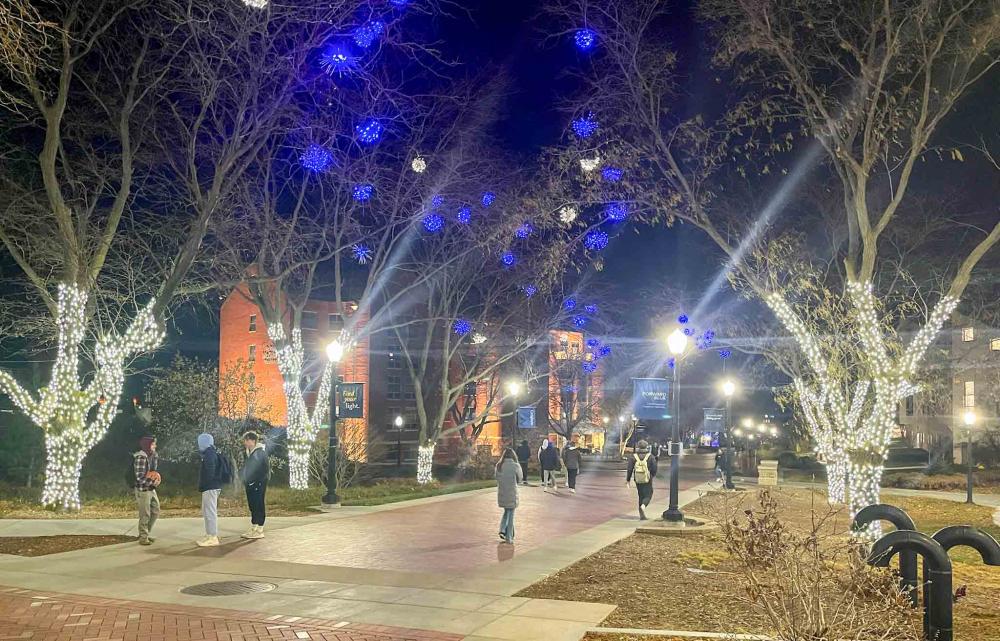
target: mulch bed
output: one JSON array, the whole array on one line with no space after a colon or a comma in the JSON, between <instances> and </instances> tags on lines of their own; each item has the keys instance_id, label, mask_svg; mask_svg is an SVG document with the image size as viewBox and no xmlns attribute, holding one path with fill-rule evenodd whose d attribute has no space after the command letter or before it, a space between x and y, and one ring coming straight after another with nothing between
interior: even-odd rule
<instances>
[{"instance_id":1,"label":"mulch bed","mask_svg":"<svg viewBox=\"0 0 1000 641\"><path fill-rule=\"evenodd\" d=\"M56 535L54 536L20 537L0 537L0 554L5 554L31 557L35 557L64 552L137 541L136 537L119 535Z\"/></svg>"}]
</instances>

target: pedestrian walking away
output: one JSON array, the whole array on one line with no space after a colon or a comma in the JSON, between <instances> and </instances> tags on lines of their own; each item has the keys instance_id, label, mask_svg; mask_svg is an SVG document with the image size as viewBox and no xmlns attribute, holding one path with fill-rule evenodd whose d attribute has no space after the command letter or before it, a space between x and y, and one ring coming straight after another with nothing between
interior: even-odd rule
<instances>
[{"instance_id":1,"label":"pedestrian walking away","mask_svg":"<svg viewBox=\"0 0 1000 641\"><path fill-rule=\"evenodd\" d=\"M229 481L224 478L226 465L214 446L214 439L212 435L207 433L202 433L196 438L201 458L201 463L199 475L199 488L202 498L201 508L205 526L205 537L195 542L199 547L219 546L220 542L218 536L218 500L224 483Z\"/></svg>"},{"instance_id":2,"label":"pedestrian walking away","mask_svg":"<svg viewBox=\"0 0 1000 641\"><path fill-rule=\"evenodd\" d=\"M160 513L160 506L156 490L162 480L158 470L158 459L156 453L156 439L151 436L145 436L139 439L139 450L133 454L132 463L132 484L137 505L139 545L150 545L155 541L150 535Z\"/></svg>"},{"instance_id":3,"label":"pedestrian walking away","mask_svg":"<svg viewBox=\"0 0 1000 641\"><path fill-rule=\"evenodd\" d=\"M265 510L265 504L266 490L270 475L270 471L264 445L256 432L249 431L243 435L244 444L246 452L246 460L241 472L241 477L245 486L248 505L251 515L251 527L241 537L248 539L257 539L264 538Z\"/></svg>"},{"instance_id":4,"label":"pedestrian walking away","mask_svg":"<svg viewBox=\"0 0 1000 641\"><path fill-rule=\"evenodd\" d=\"M518 491L518 485L523 481L522 468L515 451L508 448L504 452L496 467L495 474L497 482L497 493L498 507L503 509L499 530L499 536L502 541L508 544L513 544L515 534L514 525L514 514L519 502Z\"/></svg>"},{"instance_id":5,"label":"pedestrian walking away","mask_svg":"<svg viewBox=\"0 0 1000 641\"><path fill-rule=\"evenodd\" d=\"M715 453L714 464L714 470L717 481L723 481L724 474L722 466L723 460L723 454L721 448Z\"/></svg>"},{"instance_id":6,"label":"pedestrian walking away","mask_svg":"<svg viewBox=\"0 0 1000 641\"><path fill-rule=\"evenodd\" d=\"M543 454L550 443L547 439L542 441L537 452L537 458L539 465L540 482L543 487L545 486L545 472L544 467L542 463L542 458Z\"/></svg>"},{"instance_id":7,"label":"pedestrian walking away","mask_svg":"<svg viewBox=\"0 0 1000 641\"><path fill-rule=\"evenodd\" d=\"M543 484L547 493L551 485L553 491L557 491L557 485L555 475L556 471L561 469L561 461L559 449L551 441L547 441L547 445L541 454L540 458L543 471Z\"/></svg>"},{"instance_id":8,"label":"pedestrian walking away","mask_svg":"<svg viewBox=\"0 0 1000 641\"><path fill-rule=\"evenodd\" d=\"M576 479L582 468L582 455L575 442L570 442L567 446L563 454L563 461L567 471L568 485L570 493L576 494Z\"/></svg>"},{"instance_id":9,"label":"pedestrian walking away","mask_svg":"<svg viewBox=\"0 0 1000 641\"><path fill-rule=\"evenodd\" d=\"M530 446L527 440L522 440L515 452L522 471L522 484L527 485L528 483L528 466L531 454Z\"/></svg>"},{"instance_id":10,"label":"pedestrian walking away","mask_svg":"<svg viewBox=\"0 0 1000 641\"><path fill-rule=\"evenodd\" d=\"M637 444L636 451L628 461L626 482L629 486L633 481L637 490L638 500L638 508L640 520L647 520L645 509L650 504L653 494L653 486L652 482L657 472L657 459L651 454L649 444L645 441L641 441Z\"/></svg>"}]
</instances>

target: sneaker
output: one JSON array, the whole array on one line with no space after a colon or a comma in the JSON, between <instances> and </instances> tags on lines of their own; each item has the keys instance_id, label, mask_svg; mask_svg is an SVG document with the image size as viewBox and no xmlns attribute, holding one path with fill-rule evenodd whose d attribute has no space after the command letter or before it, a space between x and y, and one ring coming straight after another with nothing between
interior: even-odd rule
<instances>
[{"instance_id":1,"label":"sneaker","mask_svg":"<svg viewBox=\"0 0 1000 641\"><path fill-rule=\"evenodd\" d=\"M143 537L138 540L139 545L148 546L152 544L153 540L148 538L149 537Z\"/></svg>"},{"instance_id":2,"label":"sneaker","mask_svg":"<svg viewBox=\"0 0 1000 641\"><path fill-rule=\"evenodd\" d=\"M200 547L206 547L219 546L220 542L218 536L206 536L206 537L197 541L196 545Z\"/></svg>"},{"instance_id":3,"label":"sneaker","mask_svg":"<svg viewBox=\"0 0 1000 641\"><path fill-rule=\"evenodd\" d=\"M247 531L241 535L241 538L248 539L255 538L256 532L256 526L251 525Z\"/></svg>"},{"instance_id":4,"label":"sneaker","mask_svg":"<svg viewBox=\"0 0 1000 641\"><path fill-rule=\"evenodd\" d=\"M574 488L570 488L569 490L571 494L576 494L576 489Z\"/></svg>"},{"instance_id":5,"label":"sneaker","mask_svg":"<svg viewBox=\"0 0 1000 641\"><path fill-rule=\"evenodd\" d=\"M645 513L645 508L646 507L641 504L640 503L639 508L640 520L647 520L646 511Z\"/></svg>"},{"instance_id":6,"label":"sneaker","mask_svg":"<svg viewBox=\"0 0 1000 641\"><path fill-rule=\"evenodd\" d=\"M499 532L498 535L501 540L506 540L505 534L503 532Z\"/></svg>"},{"instance_id":7,"label":"sneaker","mask_svg":"<svg viewBox=\"0 0 1000 641\"><path fill-rule=\"evenodd\" d=\"M250 531L242 536L248 539L260 539L264 538L263 526L252 526Z\"/></svg>"},{"instance_id":8,"label":"sneaker","mask_svg":"<svg viewBox=\"0 0 1000 641\"><path fill-rule=\"evenodd\" d=\"M513 545L514 542L512 538L505 538L503 542L509 545Z\"/></svg>"}]
</instances>

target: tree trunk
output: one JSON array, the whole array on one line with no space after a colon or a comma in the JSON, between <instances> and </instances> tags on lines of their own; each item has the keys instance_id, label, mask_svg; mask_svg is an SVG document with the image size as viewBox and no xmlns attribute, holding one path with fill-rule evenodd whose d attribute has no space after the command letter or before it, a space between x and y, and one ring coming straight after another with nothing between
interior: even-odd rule
<instances>
[{"instance_id":1,"label":"tree trunk","mask_svg":"<svg viewBox=\"0 0 1000 641\"><path fill-rule=\"evenodd\" d=\"M312 442L301 439L293 438L290 435L287 446L289 466L289 485L291 489L300 490L308 489L309 483L309 465Z\"/></svg>"},{"instance_id":2,"label":"tree trunk","mask_svg":"<svg viewBox=\"0 0 1000 641\"><path fill-rule=\"evenodd\" d=\"M847 477L848 467L847 462L839 459L828 459L825 464L827 477L828 493L828 502L832 504L845 504L847 500L846 491Z\"/></svg>"},{"instance_id":3,"label":"tree trunk","mask_svg":"<svg viewBox=\"0 0 1000 641\"><path fill-rule=\"evenodd\" d=\"M79 491L79 483L83 459L90 448L90 444L84 444L78 432L69 428L59 435L46 435L46 452L47 462L42 497L43 506L65 510L79 510L81 506ZM78 417L82 423L84 417Z\"/></svg>"},{"instance_id":4,"label":"tree trunk","mask_svg":"<svg viewBox=\"0 0 1000 641\"><path fill-rule=\"evenodd\" d=\"M436 443L432 442L423 444L418 447L417 479L418 484L425 485L433 482L433 460Z\"/></svg>"},{"instance_id":5,"label":"tree trunk","mask_svg":"<svg viewBox=\"0 0 1000 641\"><path fill-rule=\"evenodd\" d=\"M852 521L857 513L864 507L880 503L880 483L884 467L879 456L869 452L851 452L847 480L849 516ZM876 521L868 526L861 536L874 540L879 537L881 533L880 523Z\"/></svg>"}]
</instances>

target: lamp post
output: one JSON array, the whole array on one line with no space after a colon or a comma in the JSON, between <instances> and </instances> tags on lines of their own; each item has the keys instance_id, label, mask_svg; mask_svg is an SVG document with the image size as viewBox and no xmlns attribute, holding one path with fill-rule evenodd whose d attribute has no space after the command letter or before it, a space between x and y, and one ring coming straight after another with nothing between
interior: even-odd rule
<instances>
[{"instance_id":1,"label":"lamp post","mask_svg":"<svg viewBox=\"0 0 1000 641\"><path fill-rule=\"evenodd\" d=\"M511 427L510 439L511 447L514 446L516 435L517 411L517 398L520 394L522 390L522 384L517 380L511 380L507 382L506 387L507 391L513 402L512 405L512 417L510 421Z\"/></svg>"},{"instance_id":2,"label":"lamp post","mask_svg":"<svg viewBox=\"0 0 1000 641\"><path fill-rule=\"evenodd\" d=\"M972 430L977 418L976 414L974 410L964 412L963 421L966 427L967 440L966 438L966 449L965 453L967 468L967 491L966 504L973 504L973 473L972 450Z\"/></svg>"},{"instance_id":3,"label":"lamp post","mask_svg":"<svg viewBox=\"0 0 1000 641\"><path fill-rule=\"evenodd\" d=\"M724 489L735 489L732 479L731 460L731 453L733 449L730 439L730 422L732 414L731 408L732 404L732 398L736 391L736 384L732 380L728 379L721 384L721 389L726 401L726 413L724 426L724 433L723 444L725 448L723 455L724 479Z\"/></svg>"},{"instance_id":4,"label":"lamp post","mask_svg":"<svg viewBox=\"0 0 1000 641\"><path fill-rule=\"evenodd\" d=\"M398 415L394 418L394 424L397 435L397 468L401 468L402 459L401 442L401 434L404 422L403 417Z\"/></svg>"},{"instance_id":5,"label":"lamp post","mask_svg":"<svg viewBox=\"0 0 1000 641\"><path fill-rule=\"evenodd\" d=\"M670 467L670 488L668 509L661 515L663 519L670 522L683 522L683 514L679 508L680 425L680 361L688 345L688 336L678 327L667 337L667 346L673 357L673 372L674 394L673 402L675 419L674 421L670 449L671 462Z\"/></svg>"},{"instance_id":6,"label":"lamp post","mask_svg":"<svg viewBox=\"0 0 1000 641\"><path fill-rule=\"evenodd\" d=\"M329 434L329 441L327 468L327 493L321 498L322 504L331 506L339 503L337 492L338 481L337 476L338 447L339 443L337 432L338 409L337 396L339 384L339 364L344 355L345 347L338 338L327 345L326 350L327 356L331 364L332 383Z\"/></svg>"}]
</instances>

